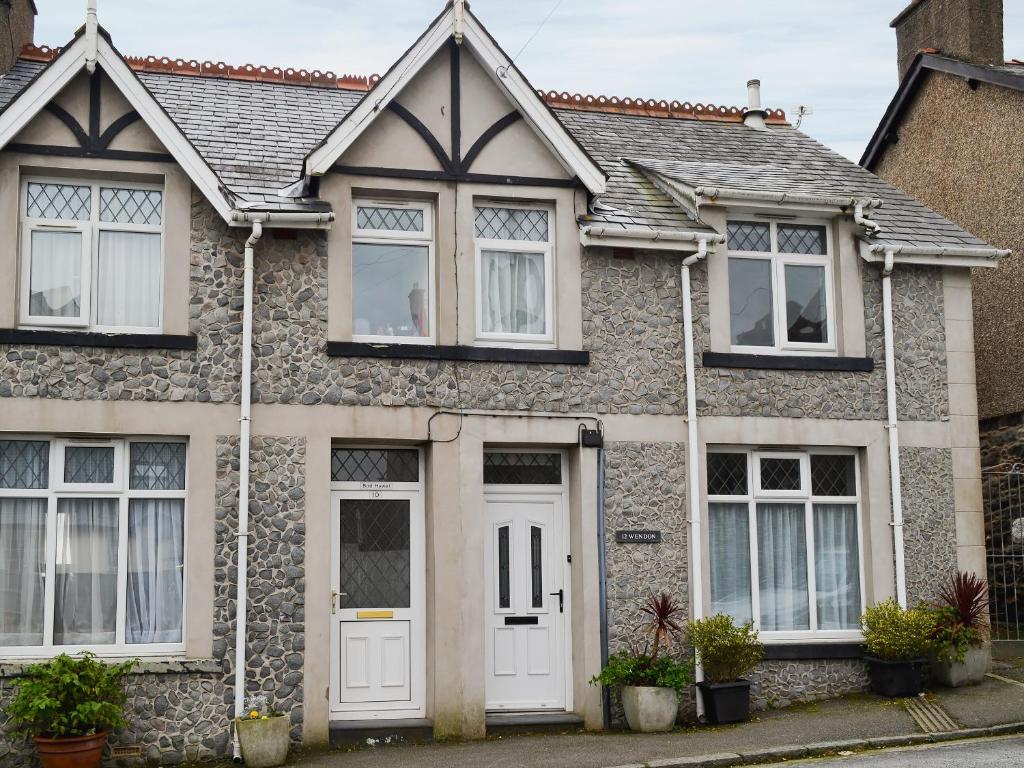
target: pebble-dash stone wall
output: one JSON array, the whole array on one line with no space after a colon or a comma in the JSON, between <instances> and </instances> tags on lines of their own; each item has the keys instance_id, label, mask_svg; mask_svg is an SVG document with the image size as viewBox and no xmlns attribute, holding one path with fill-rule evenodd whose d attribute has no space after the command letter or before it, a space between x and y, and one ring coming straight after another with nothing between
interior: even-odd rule
<instances>
[{"instance_id":1,"label":"pebble-dash stone wall","mask_svg":"<svg viewBox=\"0 0 1024 768\"><path fill-rule=\"evenodd\" d=\"M922 600L932 602L946 579L957 567L955 516L952 477L952 452L948 449L902 447L900 453L903 501L906 575L908 604L913 605Z\"/></svg>"},{"instance_id":2,"label":"pebble-dash stone wall","mask_svg":"<svg viewBox=\"0 0 1024 768\"><path fill-rule=\"evenodd\" d=\"M791 661L770 660L761 663L749 677L752 683L751 700L753 708L785 707L795 703L835 697L865 690L868 684L866 664L860 660L827 660Z\"/></svg>"},{"instance_id":3,"label":"pebble-dash stone wall","mask_svg":"<svg viewBox=\"0 0 1024 768\"><path fill-rule=\"evenodd\" d=\"M253 437L251 453L251 495L249 525L248 598L248 626L246 694L264 693L274 708L290 714L293 742L302 741L305 632L305 439L285 437ZM221 661L225 675L224 704L231 705L234 700L233 677L237 546L238 438L222 436L217 442L216 495L216 528L214 656Z\"/></svg>"}]
</instances>

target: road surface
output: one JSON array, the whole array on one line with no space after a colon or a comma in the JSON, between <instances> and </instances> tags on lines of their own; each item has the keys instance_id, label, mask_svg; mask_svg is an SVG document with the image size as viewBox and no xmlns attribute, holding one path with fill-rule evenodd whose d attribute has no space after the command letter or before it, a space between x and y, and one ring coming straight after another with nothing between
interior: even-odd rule
<instances>
[{"instance_id":1,"label":"road surface","mask_svg":"<svg viewBox=\"0 0 1024 768\"><path fill-rule=\"evenodd\" d=\"M849 756L773 764L777 765L832 766L846 768L959 768L1018 768L1024 765L1024 737L1015 736L915 747Z\"/></svg>"}]
</instances>

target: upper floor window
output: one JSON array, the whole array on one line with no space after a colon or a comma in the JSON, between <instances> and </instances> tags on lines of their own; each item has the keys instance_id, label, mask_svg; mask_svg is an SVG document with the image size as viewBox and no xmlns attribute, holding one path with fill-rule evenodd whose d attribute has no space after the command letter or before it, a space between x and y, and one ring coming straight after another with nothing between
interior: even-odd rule
<instances>
[{"instance_id":1,"label":"upper floor window","mask_svg":"<svg viewBox=\"0 0 1024 768\"><path fill-rule=\"evenodd\" d=\"M356 201L353 208L352 287L352 327L354 340L368 342L409 342L430 343L434 336L434 272L432 218L432 207L429 203Z\"/></svg>"},{"instance_id":2,"label":"upper floor window","mask_svg":"<svg viewBox=\"0 0 1024 768\"><path fill-rule=\"evenodd\" d=\"M475 223L477 284L477 336L488 341L500 342L554 343L552 213L547 207L495 204L476 206L474 212Z\"/></svg>"},{"instance_id":3,"label":"upper floor window","mask_svg":"<svg viewBox=\"0 0 1024 768\"><path fill-rule=\"evenodd\" d=\"M91 650L116 656L181 651L183 639L186 443L172 440L78 440L34 437L0 439L0 655L35 656L61 651Z\"/></svg>"},{"instance_id":4,"label":"upper floor window","mask_svg":"<svg viewBox=\"0 0 1024 768\"><path fill-rule=\"evenodd\" d=\"M751 622L767 638L784 639L788 633L835 633L840 638L859 631L862 606L861 521L857 460L854 452L833 450L751 451L724 449L707 452L707 477L710 597L712 613L729 614L739 622Z\"/></svg>"},{"instance_id":5,"label":"upper floor window","mask_svg":"<svg viewBox=\"0 0 1024 768\"><path fill-rule=\"evenodd\" d=\"M163 191L155 185L34 179L25 180L22 190L21 320L24 325L67 327L112 332L151 332L161 328L163 255Z\"/></svg>"},{"instance_id":6,"label":"upper floor window","mask_svg":"<svg viewBox=\"0 0 1024 768\"><path fill-rule=\"evenodd\" d=\"M829 228L821 224L743 221L733 221L728 224L730 320L732 350L743 352L830 352L836 349Z\"/></svg>"}]
</instances>

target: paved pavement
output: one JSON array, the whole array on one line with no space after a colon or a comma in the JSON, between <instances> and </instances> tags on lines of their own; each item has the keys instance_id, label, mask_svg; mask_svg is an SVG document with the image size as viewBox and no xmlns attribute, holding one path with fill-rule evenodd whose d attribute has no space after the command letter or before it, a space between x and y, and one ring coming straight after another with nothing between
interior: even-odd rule
<instances>
[{"instance_id":1,"label":"paved pavement","mask_svg":"<svg viewBox=\"0 0 1024 768\"><path fill-rule=\"evenodd\" d=\"M964 768L1019 768L1024 762L1024 738L1019 737L999 738L889 750L871 754L771 764L775 766L783 765L816 766L833 766L845 768L948 768L955 765Z\"/></svg>"},{"instance_id":2,"label":"paved pavement","mask_svg":"<svg viewBox=\"0 0 1024 768\"><path fill-rule=\"evenodd\" d=\"M866 694L758 713L749 723L731 726L683 728L668 734L637 734L625 732L580 733L496 738L481 741L372 748L307 756L291 763L297 768L576 768L608 768L612 766L682 765L699 756L743 755L749 760L754 753L781 748L790 749L792 758L847 749L858 751L868 747L901 746L926 737L900 701L884 699ZM990 678L977 687L936 691L931 694L962 728L981 729L1008 723L1024 723L1024 683ZM907 752L908 760L922 760L926 762L866 762L866 766L979 766L1024 765L1023 739L1019 738L1003 747L993 746L992 763L955 758L958 749L985 750L970 743L957 744L932 752L940 762L927 762L932 757ZM1016 754L1015 762L1000 763L1000 748ZM778 759L779 753L773 753L760 759ZM992 735L975 730L972 736ZM727 758L714 764L730 764Z\"/></svg>"}]
</instances>

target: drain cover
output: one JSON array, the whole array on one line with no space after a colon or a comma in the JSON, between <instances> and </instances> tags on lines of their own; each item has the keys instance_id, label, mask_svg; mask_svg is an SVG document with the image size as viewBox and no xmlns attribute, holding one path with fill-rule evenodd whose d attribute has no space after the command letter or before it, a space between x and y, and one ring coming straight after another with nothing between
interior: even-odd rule
<instances>
[{"instance_id":1,"label":"drain cover","mask_svg":"<svg viewBox=\"0 0 1024 768\"><path fill-rule=\"evenodd\" d=\"M942 707L922 694L914 698L904 699L906 709L925 733L941 733L954 731L959 729L958 725Z\"/></svg>"}]
</instances>

